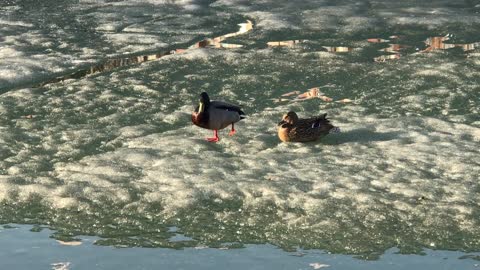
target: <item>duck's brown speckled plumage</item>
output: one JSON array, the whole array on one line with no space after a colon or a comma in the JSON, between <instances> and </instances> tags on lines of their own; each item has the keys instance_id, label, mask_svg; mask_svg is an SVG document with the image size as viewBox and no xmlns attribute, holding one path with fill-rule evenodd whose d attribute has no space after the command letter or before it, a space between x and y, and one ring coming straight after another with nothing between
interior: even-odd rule
<instances>
[{"instance_id":1,"label":"duck's brown speckled plumage","mask_svg":"<svg viewBox=\"0 0 480 270\"><path fill-rule=\"evenodd\" d=\"M326 117L327 114L305 119L299 119L296 113L291 111L284 115L281 122L278 125L278 136L282 142L304 142L313 141L318 139L328 134L333 129L338 129L334 127Z\"/></svg>"}]
</instances>

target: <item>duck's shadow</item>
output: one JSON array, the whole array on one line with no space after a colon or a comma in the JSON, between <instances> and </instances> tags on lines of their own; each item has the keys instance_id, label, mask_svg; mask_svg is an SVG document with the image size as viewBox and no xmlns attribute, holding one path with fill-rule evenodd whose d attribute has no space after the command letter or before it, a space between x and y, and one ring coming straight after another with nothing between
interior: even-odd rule
<instances>
[{"instance_id":1,"label":"duck's shadow","mask_svg":"<svg viewBox=\"0 0 480 270\"><path fill-rule=\"evenodd\" d=\"M369 129L363 128L356 129L347 131L343 131L339 133L335 134L330 134L321 140L321 143L328 145L336 145L353 142L359 142L363 143L384 141L388 141L398 139L403 132L379 132L373 131Z\"/></svg>"}]
</instances>

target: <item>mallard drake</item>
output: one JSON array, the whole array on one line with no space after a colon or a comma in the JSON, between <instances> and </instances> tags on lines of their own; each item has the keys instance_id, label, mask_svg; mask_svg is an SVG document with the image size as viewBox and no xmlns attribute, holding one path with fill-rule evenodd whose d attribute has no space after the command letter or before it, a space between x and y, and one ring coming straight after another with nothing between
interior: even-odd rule
<instances>
[{"instance_id":1,"label":"mallard drake","mask_svg":"<svg viewBox=\"0 0 480 270\"><path fill-rule=\"evenodd\" d=\"M218 101L211 101L207 93L203 91L200 96L200 102L192 114L192 120L193 124L203 128L214 130L214 137L206 139L211 142L215 142L219 141L218 130L222 129L230 125L231 125L231 130L229 133L230 136L234 135L236 131L233 124L245 118L245 114L239 106L231 104L226 102Z\"/></svg>"},{"instance_id":2,"label":"mallard drake","mask_svg":"<svg viewBox=\"0 0 480 270\"><path fill-rule=\"evenodd\" d=\"M313 141L318 139L330 133L337 132L339 131L338 127L334 127L326 117L327 115L326 113L322 115L306 119L299 119L296 113L291 111L283 116L282 121L278 123L278 136L282 142L304 142Z\"/></svg>"}]
</instances>

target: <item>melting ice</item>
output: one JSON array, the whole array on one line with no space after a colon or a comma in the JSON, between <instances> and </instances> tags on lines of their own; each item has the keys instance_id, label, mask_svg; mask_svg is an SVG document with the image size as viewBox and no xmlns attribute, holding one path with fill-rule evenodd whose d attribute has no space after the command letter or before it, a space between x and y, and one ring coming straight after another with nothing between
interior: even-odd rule
<instances>
[{"instance_id":1,"label":"melting ice","mask_svg":"<svg viewBox=\"0 0 480 270\"><path fill-rule=\"evenodd\" d=\"M480 35L478 8L469 1L453 4L449 0L426 3L390 1L343 1L335 5L328 1L261 1L254 4L243 1L68 1L27 4L12 0L0 10L0 222L35 223L47 224L59 230L55 237L65 240L78 234L93 234L104 238L103 244L138 246L213 246L252 243L269 243L285 248L318 248L336 252L375 256L394 246L406 253L420 252L423 247L469 251L480 249L479 213L480 135L478 69L480 62L478 48L419 51L439 42L432 38L454 33L447 44L473 44ZM249 117L236 126L238 132L234 137L222 136L219 144L210 144L203 139L210 133L190 124L190 113L201 91L208 91L211 97L241 104ZM284 144L276 138L276 124L289 109L306 117L326 112L342 133L330 134L318 143ZM86 76L64 77L109 60L149 55L178 49L187 49L156 60L122 66ZM387 40L394 35L402 37L402 57L383 63L375 62L389 42L368 42L373 38ZM239 31L238 24L253 21L253 29L238 36L228 36L221 42L239 46L217 46L214 38ZM176 226L188 241L169 241L175 233L168 230ZM340 53L327 52L325 48L349 48ZM194 46L205 39L213 46ZM38 86L59 77L64 79ZM311 89L319 90L309 97Z\"/></svg>"}]
</instances>

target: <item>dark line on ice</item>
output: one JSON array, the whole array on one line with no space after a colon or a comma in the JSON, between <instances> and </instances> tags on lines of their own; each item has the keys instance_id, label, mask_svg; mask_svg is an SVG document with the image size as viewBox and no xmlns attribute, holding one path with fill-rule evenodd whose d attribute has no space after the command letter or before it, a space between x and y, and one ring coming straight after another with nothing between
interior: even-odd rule
<instances>
[{"instance_id":1,"label":"dark line on ice","mask_svg":"<svg viewBox=\"0 0 480 270\"><path fill-rule=\"evenodd\" d=\"M158 59L167 55L174 54L174 50L166 52L148 55L134 56L126 58L121 58L111 59L107 60L100 64L94 65L84 69L79 70L69 74L57 77L33 86L35 88L42 87L48 84L56 83L71 79L77 79L85 77L89 75L110 71L116 68L137 64Z\"/></svg>"},{"instance_id":2,"label":"dark line on ice","mask_svg":"<svg viewBox=\"0 0 480 270\"><path fill-rule=\"evenodd\" d=\"M10 91L29 87L28 85L33 88L39 88L49 84L52 84L72 79L79 79L91 75L110 71L119 68L156 60L169 55L182 53L189 50L197 48L213 47L216 48L237 48L242 47L242 45L221 43L227 38L243 34L249 31L253 28L253 23L249 20L245 23L239 24L240 28L238 32L230 33L214 38L206 38L189 46L185 43L170 47L163 52L144 55L136 55L128 57L118 58L105 60L101 63L93 65L71 72L64 73L52 79L50 79L40 82L34 82L33 84L21 85L12 88L5 91L0 90L0 94Z\"/></svg>"}]
</instances>

